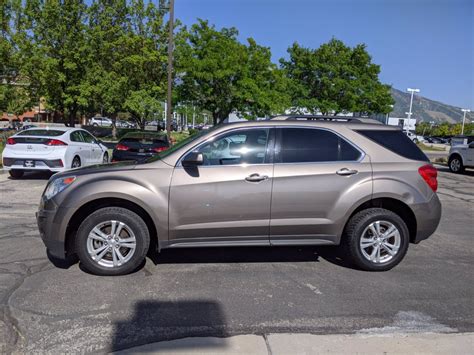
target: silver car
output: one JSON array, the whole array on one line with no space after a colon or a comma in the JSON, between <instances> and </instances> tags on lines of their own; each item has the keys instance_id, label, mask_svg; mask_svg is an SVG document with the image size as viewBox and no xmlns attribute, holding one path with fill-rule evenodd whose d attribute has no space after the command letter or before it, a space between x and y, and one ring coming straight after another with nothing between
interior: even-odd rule
<instances>
[{"instance_id":1,"label":"silver car","mask_svg":"<svg viewBox=\"0 0 474 355\"><path fill-rule=\"evenodd\" d=\"M51 255L61 259L77 254L84 268L93 273L103 275L129 274L140 266L149 251L157 252L165 248L235 246L340 245L346 257L360 269L375 271L389 270L403 260L410 242L417 243L429 237L437 228L442 208L437 195L437 171L414 143L400 129L381 125L363 123L348 119L344 121L312 120L272 120L222 125L195 135L143 163L118 163L78 169L52 176L42 196L37 218L41 236Z\"/></svg>"}]
</instances>

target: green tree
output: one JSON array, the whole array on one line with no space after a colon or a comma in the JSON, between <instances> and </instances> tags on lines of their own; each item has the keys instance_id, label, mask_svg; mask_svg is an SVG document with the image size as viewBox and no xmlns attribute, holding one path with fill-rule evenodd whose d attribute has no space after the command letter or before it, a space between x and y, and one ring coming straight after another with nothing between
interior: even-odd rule
<instances>
[{"instance_id":1,"label":"green tree","mask_svg":"<svg viewBox=\"0 0 474 355\"><path fill-rule=\"evenodd\" d=\"M14 38L20 54L18 59L22 75L26 76L30 82L29 89L30 97L37 97L43 96L51 109L68 115L69 125L73 126L78 112L88 104L81 94L81 86L90 63L88 61L88 49L85 34L86 12L86 4L81 0L70 1L66 0L26 0L23 4L20 0L20 5L16 10L22 14L19 18L19 29Z\"/></svg>"},{"instance_id":2,"label":"green tree","mask_svg":"<svg viewBox=\"0 0 474 355\"><path fill-rule=\"evenodd\" d=\"M145 128L145 123L158 115L160 118L163 112L163 108L160 100L153 96L146 88L141 90L135 91L130 92L129 97L125 100L124 105L124 109L131 113L134 120L139 124L141 128Z\"/></svg>"},{"instance_id":3,"label":"green tree","mask_svg":"<svg viewBox=\"0 0 474 355\"><path fill-rule=\"evenodd\" d=\"M218 30L206 21L200 20L197 24L193 25L186 37L186 43L177 48L178 97L185 100L211 112L214 124L218 124L232 112L236 111L246 116L264 115L281 109L288 100L283 91L279 91L284 85L284 77L280 74L278 68L270 61L270 49L257 45L253 39L249 39L247 45L240 43L237 38L238 32L235 28L225 28Z\"/></svg>"},{"instance_id":4,"label":"green tree","mask_svg":"<svg viewBox=\"0 0 474 355\"><path fill-rule=\"evenodd\" d=\"M306 109L312 112L320 112L324 114L337 114L343 112L378 113L385 113L390 112L390 105L394 102L390 94L390 86L382 84L379 80L380 66L373 64L364 44L360 44L352 48L348 47L341 40L333 39L316 49L305 48L296 43L288 49L289 60L281 59L280 62L282 67L291 81L292 105L295 111Z\"/></svg>"}]
</instances>

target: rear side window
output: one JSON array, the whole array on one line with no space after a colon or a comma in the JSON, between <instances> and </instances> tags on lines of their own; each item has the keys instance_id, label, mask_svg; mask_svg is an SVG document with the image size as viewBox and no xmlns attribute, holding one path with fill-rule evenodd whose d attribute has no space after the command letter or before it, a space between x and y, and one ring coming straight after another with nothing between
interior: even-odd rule
<instances>
[{"instance_id":1,"label":"rear side window","mask_svg":"<svg viewBox=\"0 0 474 355\"><path fill-rule=\"evenodd\" d=\"M399 130L357 130L357 132L368 138L387 149L399 155L408 159L422 161L430 161L426 156L411 139L406 136L406 134Z\"/></svg>"},{"instance_id":2,"label":"rear side window","mask_svg":"<svg viewBox=\"0 0 474 355\"><path fill-rule=\"evenodd\" d=\"M71 141L76 142L83 142L83 139L81 134L80 131L73 131L70 135L70 137Z\"/></svg>"},{"instance_id":3,"label":"rear side window","mask_svg":"<svg viewBox=\"0 0 474 355\"><path fill-rule=\"evenodd\" d=\"M46 129L29 129L31 130L26 130L19 133L16 135L23 136L44 136L55 137L63 135L65 131Z\"/></svg>"},{"instance_id":4,"label":"rear side window","mask_svg":"<svg viewBox=\"0 0 474 355\"><path fill-rule=\"evenodd\" d=\"M332 132L320 129L290 128L279 129L280 133L280 149L277 161L281 163L321 162L342 161L356 161L360 159L362 153L343 138Z\"/></svg>"}]
</instances>

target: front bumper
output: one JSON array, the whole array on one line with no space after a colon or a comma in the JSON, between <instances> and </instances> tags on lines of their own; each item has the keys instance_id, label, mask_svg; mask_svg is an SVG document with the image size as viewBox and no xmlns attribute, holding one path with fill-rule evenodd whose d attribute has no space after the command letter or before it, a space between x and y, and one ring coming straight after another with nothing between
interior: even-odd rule
<instances>
[{"instance_id":1,"label":"front bumper","mask_svg":"<svg viewBox=\"0 0 474 355\"><path fill-rule=\"evenodd\" d=\"M436 194L433 194L432 198L428 202L411 206L416 218L417 224L417 230L416 235L412 242L417 243L430 237L436 230L439 224L441 218L442 208L440 201Z\"/></svg>"},{"instance_id":2,"label":"front bumper","mask_svg":"<svg viewBox=\"0 0 474 355\"><path fill-rule=\"evenodd\" d=\"M40 237L51 255L59 259L66 259L66 233L67 223L63 223L67 220L67 215L70 211L69 209L61 207L60 209L55 205L53 201L47 201L46 203L42 201L39 209L36 213L37 224L39 229Z\"/></svg>"}]
</instances>

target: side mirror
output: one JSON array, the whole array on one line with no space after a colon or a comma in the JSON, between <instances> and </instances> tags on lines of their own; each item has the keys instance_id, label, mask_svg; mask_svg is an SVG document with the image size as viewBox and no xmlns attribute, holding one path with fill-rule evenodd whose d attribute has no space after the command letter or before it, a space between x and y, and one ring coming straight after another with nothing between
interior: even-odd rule
<instances>
[{"instance_id":1,"label":"side mirror","mask_svg":"<svg viewBox=\"0 0 474 355\"><path fill-rule=\"evenodd\" d=\"M472 142L469 144L469 148L474 148L474 142Z\"/></svg>"},{"instance_id":2,"label":"side mirror","mask_svg":"<svg viewBox=\"0 0 474 355\"><path fill-rule=\"evenodd\" d=\"M195 166L203 165L204 161L204 157L202 153L198 152L190 152L182 161L183 168L184 167L197 167Z\"/></svg>"}]
</instances>

